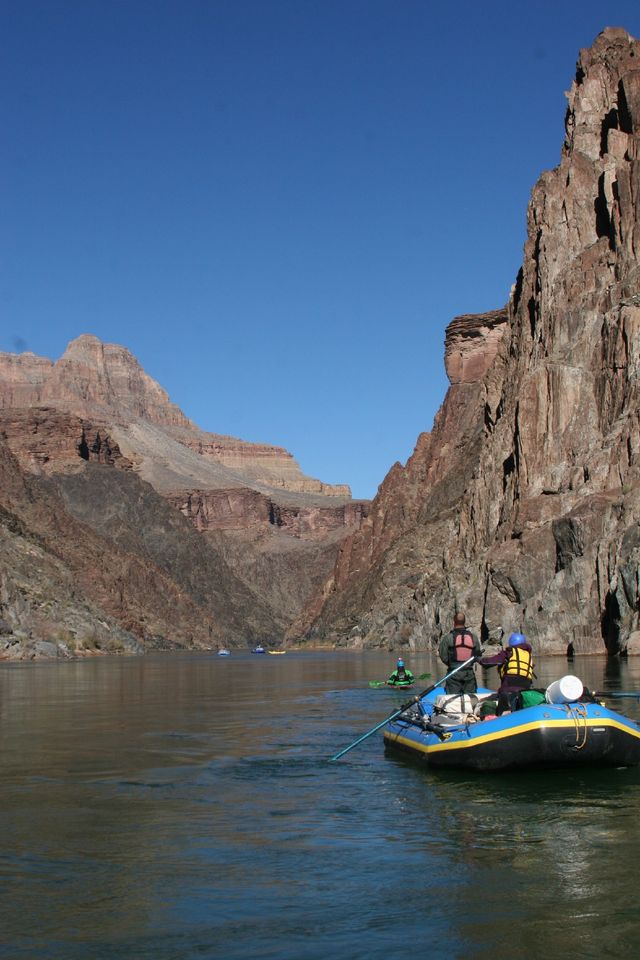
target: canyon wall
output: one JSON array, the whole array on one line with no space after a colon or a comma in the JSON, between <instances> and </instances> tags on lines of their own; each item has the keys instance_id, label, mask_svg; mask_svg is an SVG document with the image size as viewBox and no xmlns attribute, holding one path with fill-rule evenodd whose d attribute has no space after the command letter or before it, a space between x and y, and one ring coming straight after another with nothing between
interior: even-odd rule
<instances>
[{"instance_id":1,"label":"canyon wall","mask_svg":"<svg viewBox=\"0 0 640 960\"><path fill-rule=\"evenodd\" d=\"M566 135L558 168L543 174L531 194L523 264L504 312L456 318L446 331L445 360L451 386L430 433L422 435L409 462L390 471L359 530L344 540L334 569L290 631L290 637L366 646L388 645L430 649L450 627L454 611L460 607L485 639L497 628L523 631L538 650L563 654L569 642L577 652L636 652L639 647L640 500L638 376L640 369L640 44L621 29L606 29L580 57L566 112Z\"/></svg>"}]
</instances>

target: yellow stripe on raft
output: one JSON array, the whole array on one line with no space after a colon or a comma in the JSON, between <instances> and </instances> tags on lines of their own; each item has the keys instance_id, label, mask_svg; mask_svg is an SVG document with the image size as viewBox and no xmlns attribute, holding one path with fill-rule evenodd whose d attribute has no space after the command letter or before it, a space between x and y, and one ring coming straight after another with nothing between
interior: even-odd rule
<instances>
[{"instance_id":1,"label":"yellow stripe on raft","mask_svg":"<svg viewBox=\"0 0 640 960\"><path fill-rule=\"evenodd\" d=\"M613 719L608 718L570 719L535 721L513 728L498 731L462 740L449 740L433 744L424 744L402 735L389 732L384 732L384 738L394 742L399 742L414 749L427 753L471 748L494 741L512 737L538 729L555 728L566 728L574 730L578 727L582 731L585 727L590 728L614 727L640 740L640 730L636 730Z\"/></svg>"}]
</instances>

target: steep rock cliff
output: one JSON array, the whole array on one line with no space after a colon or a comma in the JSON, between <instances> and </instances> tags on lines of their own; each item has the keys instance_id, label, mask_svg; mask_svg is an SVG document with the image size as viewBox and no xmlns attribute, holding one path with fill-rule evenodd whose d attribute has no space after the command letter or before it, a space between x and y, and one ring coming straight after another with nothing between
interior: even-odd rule
<instances>
[{"instance_id":1,"label":"steep rock cliff","mask_svg":"<svg viewBox=\"0 0 640 960\"><path fill-rule=\"evenodd\" d=\"M640 363L640 44L621 29L606 29L581 56L568 98L566 133L559 167L542 175L531 195L523 265L504 313L456 319L446 331L446 364L451 385L430 435L422 435L406 467L395 466L385 480L360 530L343 543L334 571L291 632L292 636L327 637L357 645L404 644L414 648L429 646L449 628L454 610L461 607L485 637L499 625L524 631L539 649L561 653L571 641L577 651L635 649L640 605L640 504L638 375Z\"/></svg>"}]
</instances>

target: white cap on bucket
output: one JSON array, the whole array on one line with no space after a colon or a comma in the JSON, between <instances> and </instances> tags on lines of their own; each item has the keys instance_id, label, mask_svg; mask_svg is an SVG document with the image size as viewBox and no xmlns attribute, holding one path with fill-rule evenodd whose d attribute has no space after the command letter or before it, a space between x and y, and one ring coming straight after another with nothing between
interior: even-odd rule
<instances>
[{"instance_id":1,"label":"white cap on bucket","mask_svg":"<svg viewBox=\"0 0 640 960\"><path fill-rule=\"evenodd\" d=\"M569 700L576 700L583 694L583 685L580 679L573 675L567 675L560 679L560 688L563 695Z\"/></svg>"}]
</instances>

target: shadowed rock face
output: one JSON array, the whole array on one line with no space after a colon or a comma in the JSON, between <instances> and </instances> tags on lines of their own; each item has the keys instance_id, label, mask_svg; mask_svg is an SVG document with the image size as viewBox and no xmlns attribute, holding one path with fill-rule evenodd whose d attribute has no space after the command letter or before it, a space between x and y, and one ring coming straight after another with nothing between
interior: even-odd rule
<instances>
[{"instance_id":1,"label":"shadowed rock face","mask_svg":"<svg viewBox=\"0 0 640 960\"><path fill-rule=\"evenodd\" d=\"M427 648L449 629L455 608L465 608L469 622L486 636L497 626L525 632L537 649L563 654L570 641L577 652L635 650L640 604L640 506L638 377L640 369L640 44L621 29L606 29L581 56L568 98L566 133L559 167L542 175L531 194L523 265L505 311L457 318L447 329L445 351L450 387L431 433L422 435L409 462L390 471L359 530L343 543L333 573L291 630L291 636L328 637L356 645L405 644L411 648Z\"/></svg>"},{"instance_id":2,"label":"shadowed rock face","mask_svg":"<svg viewBox=\"0 0 640 960\"><path fill-rule=\"evenodd\" d=\"M88 464L81 473L50 478L25 475L0 435L0 657L48 656L101 652L139 652L146 646L183 647L208 647L223 643L269 638L277 627L267 607L237 580L213 545L208 545L189 523L135 474L98 463Z\"/></svg>"},{"instance_id":3,"label":"shadowed rock face","mask_svg":"<svg viewBox=\"0 0 640 960\"><path fill-rule=\"evenodd\" d=\"M132 468L132 462L124 457L106 425L47 407L38 407L29 409L4 409L0 419L0 428L13 453L24 470L28 473L36 475L80 470L86 462L97 462L127 470Z\"/></svg>"},{"instance_id":4,"label":"shadowed rock face","mask_svg":"<svg viewBox=\"0 0 640 960\"><path fill-rule=\"evenodd\" d=\"M178 492L165 495L209 542L213 543L235 573L269 603L282 633L298 615L306 600L317 591L332 569L340 543L367 513L368 501L350 501L332 506L288 504L279 503L257 491L246 488L233 488L228 490Z\"/></svg>"}]
</instances>

